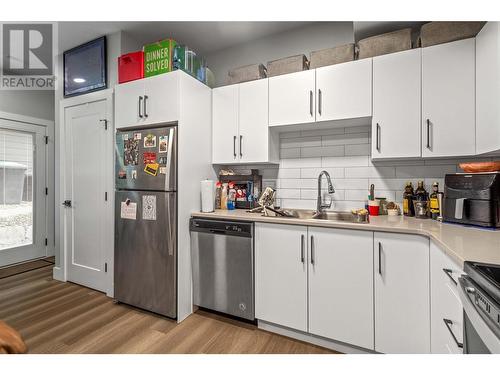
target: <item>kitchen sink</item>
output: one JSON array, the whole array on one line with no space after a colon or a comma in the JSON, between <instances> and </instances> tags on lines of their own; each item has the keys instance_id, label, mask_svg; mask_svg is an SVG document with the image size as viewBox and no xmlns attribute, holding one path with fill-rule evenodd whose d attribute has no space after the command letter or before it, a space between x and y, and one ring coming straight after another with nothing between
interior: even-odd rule
<instances>
[{"instance_id":1,"label":"kitchen sink","mask_svg":"<svg viewBox=\"0 0 500 375\"><path fill-rule=\"evenodd\" d=\"M336 221L353 222L351 223L360 222L365 222L368 220L361 220L355 215L348 211L324 211L317 215L315 210L295 209L282 209L280 210L284 215L279 217L285 217L301 219L306 219L325 220Z\"/></svg>"}]
</instances>

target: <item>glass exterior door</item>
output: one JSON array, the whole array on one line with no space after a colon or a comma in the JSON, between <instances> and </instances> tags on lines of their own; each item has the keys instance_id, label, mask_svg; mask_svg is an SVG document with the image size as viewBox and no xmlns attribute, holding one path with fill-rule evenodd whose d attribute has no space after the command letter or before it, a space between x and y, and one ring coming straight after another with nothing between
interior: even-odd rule
<instances>
[{"instance_id":1,"label":"glass exterior door","mask_svg":"<svg viewBox=\"0 0 500 375\"><path fill-rule=\"evenodd\" d=\"M45 193L46 155L44 138L45 134L45 127L5 120L0 120L0 267L46 256L46 197Z\"/></svg>"}]
</instances>

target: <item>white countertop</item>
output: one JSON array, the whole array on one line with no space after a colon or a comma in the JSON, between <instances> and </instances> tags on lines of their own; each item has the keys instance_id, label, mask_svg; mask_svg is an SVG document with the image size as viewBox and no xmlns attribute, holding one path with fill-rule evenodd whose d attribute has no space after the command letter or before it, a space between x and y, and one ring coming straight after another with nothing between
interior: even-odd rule
<instances>
[{"instance_id":1,"label":"white countertop","mask_svg":"<svg viewBox=\"0 0 500 375\"><path fill-rule=\"evenodd\" d=\"M211 213L193 212L192 217L237 220L258 222L340 228L414 234L422 235L430 238L447 254L462 267L464 261L472 261L496 264L500 264L500 230L483 229L439 222L429 219L408 218L403 216L392 217L388 216L380 216L370 217L370 222L362 224L337 221L275 217L265 217L258 213L251 213L241 210L217 210Z\"/></svg>"}]
</instances>

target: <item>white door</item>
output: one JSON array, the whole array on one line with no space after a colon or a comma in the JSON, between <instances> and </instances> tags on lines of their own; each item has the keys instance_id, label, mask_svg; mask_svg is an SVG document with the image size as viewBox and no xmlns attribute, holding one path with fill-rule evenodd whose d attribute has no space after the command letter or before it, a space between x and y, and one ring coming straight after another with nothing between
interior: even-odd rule
<instances>
[{"instance_id":1,"label":"white door","mask_svg":"<svg viewBox=\"0 0 500 375\"><path fill-rule=\"evenodd\" d=\"M475 154L475 39L471 38L454 42L422 48L422 156L427 157L433 156L437 157L469 155Z\"/></svg>"},{"instance_id":2,"label":"white door","mask_svg":"<svg viewBox=\"0 0 500 375\"><path fill-rule=\"evenodd\" d=\"M500 150L500 109L499 105L500 99L500 23L489 21L483 28L476 37L476 152L479 154Z\"/></svg>"},{"instance_id":3,"label":"white door","mask_svg":"<svg viewBox=\"0 0 500 375\"><path fill-rule=\"evenodd\" d=\"M143 125L145 119L144 114L144 103L145 87L144 80L138 80L121 84L115 86L115 120L116 128L119 128Z\"/></svg>"},{"instance_id":4,"label":"white door","mask_svg":"<svg viewBox=\"0 0 500 375\"><path fill-rule=\"evenodd\" d=\"M407 353L412 354L421 354L430 353L430 312L429 279L429 239L422 236L375 232L374 237L375 308L375 351L391 354Z\"/></svg>"},{"instance_id":5,"label":"white door","mask_svg":"<svg viewBox=\"0 0 500 375\"><path fill-rule=\"evenodd\" d=\"M113 176L112 163L109 156L112 155L113 131L109 125L107 130L103 120L107 118L106 100L65 108L65 188L63 199L68 202L65 211L67 280L98 290L103 291L107 289L106 275L107 269L106 249L110 244L108 239L113 232L113 218L109 216L112 192L106 189L108 180Z\"/></svg>"},{"instance_id":6,"label":"white door","mask_svg":"<svg viewBox=\"0 0 500 375\"><path fill-rule=\"evenodd\" d=\"M256 318L265 321L302 331L307 331L307 227L288 225L276 225L264 223L256 223L255 228L255 304Z\"/></svg>"},{"instance_id":7,"label":"white door","mask_svg":"<svg viewBox=\"0 0 500 375\"><path fill-rule=\"evenodd\" d=\"M458 293L458 279L463 273L460 267L447 257L443 251L431 242L430 247L430 272L431 294L431 352L434 354L463 354L463 308Z\"/></svg>"},{"instance_id":8,"label":"white door","mask_svg":"<svg viewBox=\"0 0 500 375\"><path fill-rule=\"evenodd\" d=\"M373 159L382 158L396 158L421 157L421 48L379 56L373 58L373 107L372 130L372 150L371 155Z\"/></svg>"},{"instance_id":9,"label":"white door","mask_svg":"<svg viewBox=\"0 0 500 375\"><path fill-rule=\"evenodd\" d=\"M247 163L269 162L269 148L268 107L269 109L268 83L268 79L264 79L239 84L239 141L238 145L240 162Z\"/></svg>"},{"instance_id":10,"label":"white door","mask_svg":"<svg viewBox=\"0 0 500 375\"><path fill-rule=\"evenodd\" d=\"M239 161L238 147L238 118L239 84L216 88L212 90L212 163L219 164L235 163Z\"/></svg>"},{"instance_id":11,"label":"white door","mask_svg":"<svg viewBox=\"0 0 500 375\"><path fill-rule=\"evenodd\" d=\"M46 240L47 236L46 193L46 155L47 151L45 141L46 127L2 119L0 119L0 267L47 256L47 247Z\"/></svg>"},{"instance_id":12,"label":"white door","mask_svg":"<svg viewBox=\"0 0 500 375\"><path fill-rule=\"evenodd\" d=\"M326 228L317 228L309 227L309 333L337 340L361 347L374 350L373 284L373 232Z\"/></svg>"},{"instance_id":13,"label":"white door","mask_svg":"<svg viewBox=\"0 0 500 375\"><path fill-rule=\"evenodd\" d=\"M372 116L372 58L349 62L320 68L316 69L316 83L317 95L316 100L317 104L316 121L324 121L344 119L348 119Z\"/></svg>"},{"instance_id":14,"label":"white door","mask_svg":"<svg viewBox=\"0 0 500 375\"><path fill-rule=\"evenodd\" d=\"M144 79L145 89L145 94L143 106L144 114L144 119L143 124L154 124L174 122L179 120L179 78L178 74L174 72L163 74Z\"/></svg>"},{"instance_id":15,"label":"white door","mask_svg":"<svg viewBox=\"0 0 500 375\"><path fill-rule=\"evenodd\" d=\"M315 70L308 70L300 72L272 77L269 78L269 126L288 125L315 122Z\"/></svg>"}]
</instances>

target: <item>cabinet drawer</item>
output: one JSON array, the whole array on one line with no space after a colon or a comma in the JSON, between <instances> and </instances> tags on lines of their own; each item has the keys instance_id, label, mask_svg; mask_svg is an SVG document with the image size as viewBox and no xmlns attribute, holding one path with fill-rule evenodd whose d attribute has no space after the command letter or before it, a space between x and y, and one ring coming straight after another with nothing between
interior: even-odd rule
<instances>
[{"instance_id":1,"label":"cabinet drawer","mask_svg":"<svg viewBox=\"0 0 500 375\"><path fill-rule=\"evenodd\" d=\"M463 273L458 265L454 262L439 248L435 244L431 243L431 352L444 354L447 353L462 353L462 348L458 345L463 343L463 309L458 294L457 282L459 276Z\"/></svg>"}]
</instances>

